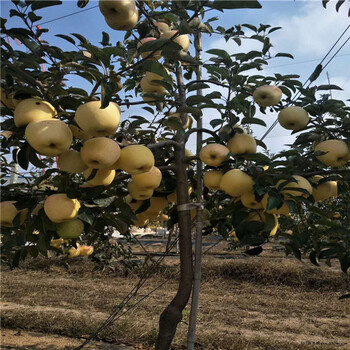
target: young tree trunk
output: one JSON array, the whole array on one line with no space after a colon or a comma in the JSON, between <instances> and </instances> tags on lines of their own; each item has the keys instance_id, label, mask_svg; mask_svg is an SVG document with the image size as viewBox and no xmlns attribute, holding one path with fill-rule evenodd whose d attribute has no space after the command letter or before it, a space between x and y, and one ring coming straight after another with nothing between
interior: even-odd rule
<instances>
[{"instance_id":1,"label":"young tree trunk","mask_svg":"<svg viewBox=\"0 0 350 350\"><path fill-rule=\"evenodd\" d=\"M190 210L182 210L181 205L189 203L188 186L188 181L186 167L184 162L185 154L185 134L181 131L176 134L176 140L180 146L175 149L175 162L177 185L178 225L179 229L180 263L180 279L177 293L170 303L161 314L159 321L159 332L155 347L156 350L166 350L170 349L171 343L174 337L178 323L182 320L182 312L189 300L192 288L193 277L192 254L191 225ZM179 101L181 105L185 105L186 99L181 65L176 71L179 94ZM182 113L181 117L184 124L186 120L186 114Z\"/></svg>"}]
</instances>

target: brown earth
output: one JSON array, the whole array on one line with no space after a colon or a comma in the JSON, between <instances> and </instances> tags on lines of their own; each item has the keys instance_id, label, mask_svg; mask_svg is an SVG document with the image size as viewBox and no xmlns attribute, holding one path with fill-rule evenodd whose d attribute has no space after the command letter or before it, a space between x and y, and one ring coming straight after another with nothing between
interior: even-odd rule
<instances>
[{"instance_id":1,"label":"brown earth","mask_svg":"<svg viewBox=\"0 0 350 350\"><path fill-rule=\"evenodd\" d=\"M241 257L231 260L219 260L210 255L203 259L203 279L197 329L197 349L216 350L282 350L333 350L350 348L349 332L350 326L350 299L338 300L339 296L349 291L350 278L337 269L325 266L318 268L306 262L302 263L293 259L281 259L273 253L259 257L245 258ZM94 271L94 265L84 257L71 261L68 270L56 259L42 259L28 263L21 269L11 271L4 267L2 273L2 327L6 328L3 333L2 342L3 349L70 349L82 342L78 338L85 337L97 329L108 316L113 306L119 303L129 292L139 280L135 273L125 277L120 274ZM166 284L100 334L100 339L113 343L102 343L95 348L115 349L111 344L124 344L135 348L150 349L156 337L159 315L176 291L178 258L168 258L165 264L146 283L132 303L150 292L165 280L170 279ZM179 325L174 344L174 349L184 349L190 310L186 308L183 320ZM24 330L25 337L13 335L19 330ZM63 342L61 347L54 347L57 342Z\"/></svg>"}]
</instances>

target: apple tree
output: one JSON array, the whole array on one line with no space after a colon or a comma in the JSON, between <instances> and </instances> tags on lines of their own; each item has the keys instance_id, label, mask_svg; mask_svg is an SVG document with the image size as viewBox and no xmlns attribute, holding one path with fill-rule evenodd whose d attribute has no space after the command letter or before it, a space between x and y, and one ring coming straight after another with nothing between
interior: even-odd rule
<instances>
[{"instance_id":1,"label":"apple tree","mask_svg":"<svg viewBox=\"0 0 350 350\"><path fill-rule=\"evenodd\" d=\"M52 45L44 39L48 29L37 26L42 8L62 5L62 1L14 1L9 17L20 17L24 26L9 28L5 18L1 18L2 71L1 90L2 131L2 191L1 214L3 258L14 268L27 256L47 255L47 251L74 256L91 254L104 261L112 259L111 236L115 229L128 238L131 226L147 226L149 222L163 220L170 231L176 224L179 228L180 274L178 292L161 315L156 349L169 349L193 287L193 261L191 229L195 220L197 236L214 232L233 242L234 247L249 246L246 254L259 255L269 240L277 240L285 246L287 254L293 254L299 259L308 254L311 261L318 266L320 259L338 259L344 273L350 265L350 231L349 174L350 107L343 102L332 98L327 91L340 88L334 85L313 85L323 68L319 65L310 78L311 85L304 87L297 75L265 74L264 67L277 57L292 57L288 53L272 53L271 33L281 28L265 25L237 24L227 29L218 24L218 13L239 8L260 9L259 1L99 1L99 8L106 21L99 45L92 43L80 33L55 35L70 45L68 50ZM271 154L264 143L253 136L254 124L265 126L265 114L274 114L281 126L298 135L289 150ZM202 36L214 34L237 44L237 52L243 40L253 40L261 43L261 50L230 54L222 49L206 49L202 47ZM7 183L5 177L17 172L15 163L31 174L26 183ZM74 76L86 80L91 89L70 85ZM194 135L197 141L195 156L186 146ZM125 32L123 41L113 42L114 30ZM132 254L127 246L119 245L118 252L122 257ZM6 39L21 42L25 49L18 49ZM89 1L79 1L78 5L83 8ZM203 122L209 121L210 128L203 128ZM100 247L93 253L93 245Z\"/></svg>"}]
</instances>

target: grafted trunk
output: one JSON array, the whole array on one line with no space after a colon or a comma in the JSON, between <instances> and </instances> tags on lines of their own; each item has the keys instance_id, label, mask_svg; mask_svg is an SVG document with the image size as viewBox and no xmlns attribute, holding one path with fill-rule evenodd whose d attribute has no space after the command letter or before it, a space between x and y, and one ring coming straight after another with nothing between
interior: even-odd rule
<instances>
[{"instance_id":1,"label":"grafted trunk","mask_svg":"<svg viewBox=\"0 0 350 350\"><path fill-rule=\"evenodd\" d=\"M188 186L188 181L186 167L184 162L185 154L185 134L181 131L176 134L176 140L180 146L175 149L175 162L177 186L177 196L178 206L181 210L178 211L179 240L180 254L180 279L177 293L170 303L161 314L159 321L159 332L155 347L156 350L166 350L170 349L171 343L174 337L178 323L182 320L182 312L187 304L191 294L193 279L192 250L191 229L191 219L189 210L182 210L181 205L189 203ZM180 65L176 71L179 94L179 101L181 105L185 105L186 96L183 82L182 69ZM181 116L183 122L185 123L186 115L184 112Z\"/></svg>"}]
</instances>

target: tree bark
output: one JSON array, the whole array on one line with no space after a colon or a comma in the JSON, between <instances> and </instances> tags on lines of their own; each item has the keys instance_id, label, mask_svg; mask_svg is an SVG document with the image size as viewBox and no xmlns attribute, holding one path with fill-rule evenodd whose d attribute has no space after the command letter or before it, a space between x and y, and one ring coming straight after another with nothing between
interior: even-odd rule
<instances>
[{"instance_id":1,"label":"tree bark","mask_svg":"<svg viewBox=\"0 0 350 350\"><path fill-rule=\"evenodd\" d=\"M176 331L177 325L182 319L182 312L189 300L192 288L193 276L192 253L191 224L190 209L182 210L182 207L178 212L179 241L180 251L180 279L177 293L170 303L161 314L159 321L159 332L155 347L156 350L169 350ZM175 161L177 185L177 195L178 207L189 202L187 173L185 163L185 134L181 129L176 136L176 140L180 146L175 149ZM177 82L179 93L179 101L181 105L186 105L186 98L181 65L176 70ZM186 121L186 114L182 112L181 117L184 124Z\"/></svg>"}]
</instances>

